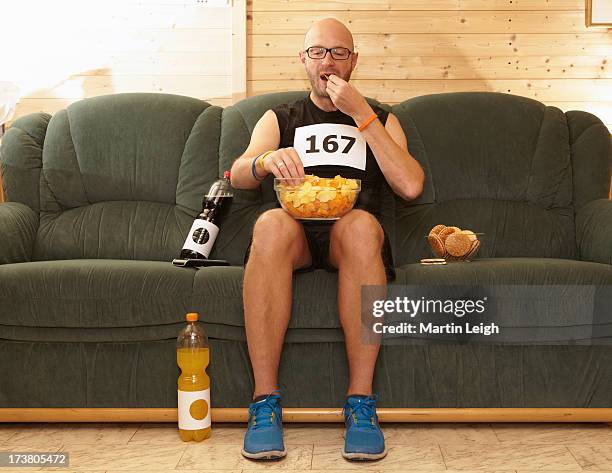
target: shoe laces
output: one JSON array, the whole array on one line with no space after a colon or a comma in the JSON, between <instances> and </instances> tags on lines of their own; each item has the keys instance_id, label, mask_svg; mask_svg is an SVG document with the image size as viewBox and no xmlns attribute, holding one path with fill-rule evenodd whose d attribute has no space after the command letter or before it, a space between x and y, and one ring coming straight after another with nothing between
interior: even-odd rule
<instances>
[{"instance_id":1,"label":"shoe laces","mask_svg":"<svg viewBox=\"0 0 612 473\"><path fill-rule=\"evenodd\" d=\"M252 403L249 408L249 422L252 428L256 429L266 427L272 426L277 416L276 411L281 397L274 392L269 394L266 398L260 401Z\"/></svg>"},{"instance_id":2,"label":"shoe laces","mask_svg":"<svg viewBox=\"0 0 612 473\"><path fill-rule=\"evenodd\" d=\"M348 414L355 425L376 427L376 399L373 395L366 398L349 398L345 411L348 409Z\"/></svg>"}]
</instances>

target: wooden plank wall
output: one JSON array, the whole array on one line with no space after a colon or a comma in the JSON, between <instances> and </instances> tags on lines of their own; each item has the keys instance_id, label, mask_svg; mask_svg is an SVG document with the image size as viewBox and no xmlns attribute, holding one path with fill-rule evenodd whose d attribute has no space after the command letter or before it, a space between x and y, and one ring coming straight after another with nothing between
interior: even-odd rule
<instances>
[{"instance_id":1,"label":"wooden plank wall","mask_svg":"<svg viewBox=\"0 0 612 473\"><path fill-rule=\"evenodd\" d=\"M19 6L9 7L3 22L18 25L13 38L17 41L6 45L5 50L20 51L3 61L0 80L12 80L23 89L14 119L30 112L44 111L52 114L77 100L98 95L125 92L149 92L172 93L197 97L222 106L232 103L235 97L242 98L247 90L237 91L232 79L241 75L232 73L241 54L244 62L244 45L240 53L240 37L246 44L244 19L245 1L201 0L111 0L95 3L72 0L59 0L55 2L37 2L23 0L28 7ZM233 35L235 27L242 30Z\"/></svg>"},{"instance_id":2,"label":"wooden plank wall","mask_svg":"<svg viewBox=\"0 0 612 473\"><path fill-rule=\"evenodd\" d=\"M247 5L247 94L252 95L274 91L308 89L308 81L297 56L305 32L314 20L332 16L342 21L352 30L360 57L352 78L361 93L392 104L423 94L459 91L498 91L530 97L565 110L585 110L596 114L612 129L612 69L609 64L612 53L612 29L585 27L585 0L338 0L324 1L302 0L248 0Z\"/></svg>"}]
</instances>

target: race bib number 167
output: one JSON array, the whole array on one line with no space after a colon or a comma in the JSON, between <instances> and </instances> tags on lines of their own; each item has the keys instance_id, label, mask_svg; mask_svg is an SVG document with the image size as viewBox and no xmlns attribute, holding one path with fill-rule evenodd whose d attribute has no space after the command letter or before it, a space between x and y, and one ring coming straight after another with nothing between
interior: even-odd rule
<instances>
[{"instance_id":1,"label":"race bib number 167","mask_svg":"<svg viewBox=\"0 0 612 473\"><path fill-rule=\"evenodd\" d=\"M362 170L366 169L366 142L356 127L342 124L317 124L296 128L293 146L303 162L304 167L324 165L348 166Z\"/></svg>"}]
</instances>

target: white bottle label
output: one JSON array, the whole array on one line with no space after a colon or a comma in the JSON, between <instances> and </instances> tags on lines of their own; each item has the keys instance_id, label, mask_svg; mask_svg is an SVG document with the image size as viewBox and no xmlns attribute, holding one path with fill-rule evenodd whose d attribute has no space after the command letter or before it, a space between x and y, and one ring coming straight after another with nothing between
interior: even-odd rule
<instances>
[{"instance_id":1,"label":"white bottle label","mask_svg":"<svg viewBox=\"0 0 612 473\"><path fill-rule=\"evenodd\" d=\"M204 429L210 427L211 423L210 389L198 391L186 391L178 390L178 425L179 429L188 430L195 430Z\"/></svg>"},{"instance_id":2,"label":"white bottle label","mask_svg":"<svg viewBox=\"0 0 612 473\"><path fill-rule=\"evenodd\" d=\"M209 221L201 219L196 219L193 224L183 247L185 249L189 249L197 252L208 258L209 256L219 231L219 227ZM199 241L203 243L196 243Z\"/></svg>"}]
</instances>

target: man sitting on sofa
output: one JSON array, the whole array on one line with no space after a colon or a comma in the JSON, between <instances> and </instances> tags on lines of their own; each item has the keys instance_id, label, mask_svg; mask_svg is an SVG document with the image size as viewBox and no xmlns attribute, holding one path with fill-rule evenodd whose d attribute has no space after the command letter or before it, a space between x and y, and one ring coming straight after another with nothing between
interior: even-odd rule
<instances>
[{"instance_id":1,"label":"man sitting on sofa","mask_svg":"<svg viewBox=\"0 0 612 473\"><path fill-rule=\"evenodd\" d=\"M242 454L251 459L275 459L285 455L277 377L282 347L291 312L292 290L292 273L321 268L338 272L338 311L345 339L349 368L349 383L344 411L346 432L343 456L348 459L375 460L386 455L383 435L378 424L372 382L379 344L365 344L360 338L361 322L360 294L362 285L384 285L395 277L388 238L375 215L378 211L380 190L385 180L394 192L410 201L422 192L424 174L420 166L407 150L407 141L397 118L377 106L371 106L348 80L357 63L358 53L354 52L353 38L346 26L334 19L325 19L315 23L306 34L303 51L298 52L311 84L311 92L306 98L268 110L256 124L247 150L234 163L231 170L232 185L236 188L256 188L268 175L299 180L307 173L325 177L341 176L361 179L362 189L354 209L335 222L299 222L280 208L265 211L255 223L250 247L246 254L243 296L247 342L256 383ZM322 142L332 134L341 144L335 152L321 152Z\"/></svg>"}]
</instances>

